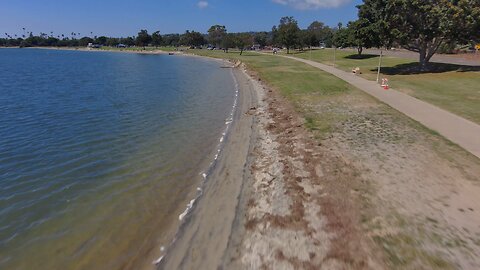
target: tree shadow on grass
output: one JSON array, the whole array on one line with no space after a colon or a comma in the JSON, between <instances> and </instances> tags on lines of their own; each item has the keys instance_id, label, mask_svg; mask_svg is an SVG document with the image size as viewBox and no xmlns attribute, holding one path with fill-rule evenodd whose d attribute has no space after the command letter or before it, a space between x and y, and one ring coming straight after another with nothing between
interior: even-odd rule
<instances>
[{"instance_id":1,"label":"tree shadow on grass","mask_svg":"<svg viewBox=\"0 0 480 270\"><path fill-rule=\"evenodd\" d=\"M240 56L245 57L257 57L262 56L261 54L247 53L244 52L241 56L238 52L239 57Z\"/></svg>"},{"instance_id":2,"label":"tree shadow on grass","mask_svg":"<svg viewBox=\"0 0 480 270\"><path fill-rule=\"evenodd\" d=\"M429 63L426 69L422 70L420 67L418 62L411 62L413 63L401 64L391 67L382 67L382 73L388 75L412 75L416 74L439 73L450 72L454 71L459 72L480 72L480 66L473 66L452 64L438 63ZM376 67L375 69L371 69L371 71L377 71Z\"/></svg>"},{"instance_id":3,"label":"tree shadow on grass","mask_svg":"<svg viewBox=\"0 0 480 270\"><path fill-rule=\"evenodd\" d=\"M379 57L378 55L370 54L363 54L359 55L357 54L354 54L346 56L343 58L350 59L358 60L369 59Z\"/></svg>"}]
</instances>

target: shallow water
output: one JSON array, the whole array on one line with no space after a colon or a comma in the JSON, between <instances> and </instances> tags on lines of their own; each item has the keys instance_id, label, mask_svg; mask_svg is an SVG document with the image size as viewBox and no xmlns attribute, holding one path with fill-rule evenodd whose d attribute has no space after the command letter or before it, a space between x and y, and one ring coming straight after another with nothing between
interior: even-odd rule
<instances>
[{"instance_id":1,"label":"shallow water","mask_svg":"<svg viewBox=\"0 0 480 270\"><path fill-rule=\"evenodd\" d=\"M129 268L145 259L144 254L158 248L159 239L165 238L164 230L177 220L201 178L199 174L212 159L212 152L218 143L234 101L235 89L230 69L221 69L219 63L192 57L112 53L23 49L0 49L0 269L114 269Z\"/></svg>"}]
</instances>

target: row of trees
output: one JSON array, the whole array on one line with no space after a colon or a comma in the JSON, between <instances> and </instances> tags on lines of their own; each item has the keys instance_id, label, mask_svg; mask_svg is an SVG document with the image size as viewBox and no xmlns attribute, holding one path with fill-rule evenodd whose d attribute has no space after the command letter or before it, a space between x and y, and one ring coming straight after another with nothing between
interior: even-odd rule
<instances>
[{"instance_id":1,"label":"row of trees","mask_svg":"<svg viewBox=\"0 0 480 270\"><path fill-rule=\"evenodd\" d=\"M83 47L90 43L108 46L115 46L122 44L129 46L179 46L183 45L190 46L197 46L210 45L219 48L225 48L225 51L232 47L237 47L242 50L255 44L260 47L271 46L282 47L282 35L284 26L274 26L272 31L258 32L234 33L228 33L226 27L221 25L214 25L204 34L194 31L187 31L182 34L169 34L161 35L159 31L149 34L147 30L140 30L137 36L123 38L105 37L107 36L82 37L77 33L70 35L61 35L55 36L42 33L38 35L34 35L30 31L28 37L13 37L6 33L4 38L0 38L0 46L16 46L25 47L44 46L75 47L79 46ZM336 29L327 26L321 22L315 21L306 30L300 30L296 22L291 17L287 17L291 20L286 23L294 22L296 28L299 32L294 32L295 40L295 46L317 46L322 42L328 47L332 46L333 37Z\"/></svg>"},{"instance_id":2,"label":"row of trees","mask_svg":"<svg viewBox=\"0 0 480 270\"><path fill-rule=\"evenodd\" d=\"M78 38L80 34L73 33L69 38L63 35L56 37L42 33L38 36L34 36L31 32L28 38L12 37L5 32L6 38L0 38L0 46L85 46L89 43L93 43L111 46L122 44L129 46L177 46L184 45L197 47L208 44L223 49L228 53L228 48L237 47L241 51L256 44L260 47L270 46L285 47L288 54L292 48L301 49L322 44L326 47L356 47L360 55L365 47L389 48L397 46L419 53L419 61L422 68L426 66L434 54L443 46L453 44L466 44L480 39L480 0L364 0L362 5L357 6L359 11L357 20L349 22L345 27L340 23L334 29L318 21L312 23L305 29L300 29L296 20L292 17L282 17L280 23L267 32L229 33L224 25L214 25L204 34L193 31L187 31L183 34L173 34L161 35L159 31L154 32L150 35L146 30L141 30L136 37L118 38L111 38L103 36L94 38L86 37Z\"/></svg>"},{"instance_id":3,"label":"row of trees","mask_svg":"<svg viewBox=\"0 0 480 270\"><path fill-rule=\"evenodd\" d=\"M454 44L464 44L480 42L480 0L364 0L362 5L357 6L359 13L359 19L349 22L345 28L340 24L334 29L330 45L341 47L356 47L359 55L365 47L390 48L394 46L402 47L408 50L419 53L419 61L421 70L425 68L434 54L443 46L450 46ZM317 42L311 31L301 31L296 21L291 17L285 17L280 20L280 25L271 31L278 36L277 41L288 49L295 47L301 47Z\"/></svg>"},{"instance_id":4,"label":"row of trees","mask_svg":"<svg viewBox=\"0 0 480 270\"><path fill-rule=\"evenodd\" d=\"M53 47L84 47L91 43L98 44L102 44L108 46L115 46L119 44L125 44L129 46L132 46L136 44L136 37L116 38L111 38L103 36L97 37L83 37L79 38L73 37L60 37L48 36L42 33L37 36L31 33L29 37L25 38L15 38L9 37L5 32L6 38L0 38L0 46L13 47L46 47L44 46Z\"/></svg>"}]
</instances>

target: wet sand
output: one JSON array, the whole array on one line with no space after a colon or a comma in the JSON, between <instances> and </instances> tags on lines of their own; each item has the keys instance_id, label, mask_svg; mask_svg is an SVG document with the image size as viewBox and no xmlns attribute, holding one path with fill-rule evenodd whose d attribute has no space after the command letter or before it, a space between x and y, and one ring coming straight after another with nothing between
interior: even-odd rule
<instances>
[{"instance_id":1,"label":"wet sand","mask_svg":"<svg viewBox=\"0 0 480 270\"><path fill-rule=\"evenodd\" d=\"M242 204L245 186L249 178L249 155L255 139L256 121L253 111L258 101L258 88L242 69L233 69L234 74L240 88L239 103L232 128L226 144L220 156L214 172L207 180L203 195L197 202L191 212L186 218L178 232L174 243L167 250L165 256L158 265L160 269L215 269L226 264L228 246L232 237L238 236L238 230L243 227L238 216L242 212L238 209Z\"/></svg>"}]
</instances>

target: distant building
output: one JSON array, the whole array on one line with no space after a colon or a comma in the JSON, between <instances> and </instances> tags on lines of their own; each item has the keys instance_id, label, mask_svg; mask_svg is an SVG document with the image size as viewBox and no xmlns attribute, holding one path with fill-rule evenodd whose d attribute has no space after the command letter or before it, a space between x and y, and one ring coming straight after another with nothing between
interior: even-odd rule
<instances>
[{"instance_id":1,"label":"distant building","mask_svg":"<svg viewBox=\"0 0 480 270\"><path fill-rule=\"evenodd\" d=\"M88 42L87 48L100 48L101 46L97 44L89 43Z\"/></svg>"}]
</instances>

